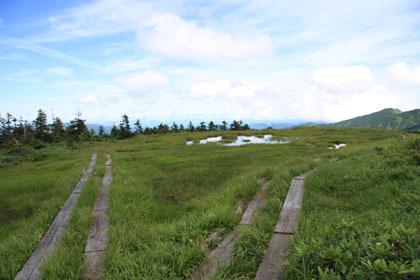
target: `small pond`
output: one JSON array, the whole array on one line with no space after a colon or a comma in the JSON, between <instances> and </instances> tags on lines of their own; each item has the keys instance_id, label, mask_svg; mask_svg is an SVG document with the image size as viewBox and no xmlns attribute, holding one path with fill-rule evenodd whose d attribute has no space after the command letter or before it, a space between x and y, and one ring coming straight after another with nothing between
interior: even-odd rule
<instances>
[{"instance_id":1,"label":"small pond","mask_svg":"<svg viewBox=\"0 0 420 280\"><path fill-rule=\"evenodd\" d=\"M290 142L290 141L286 139L284 140L274 140L272 139L272 135L264 135L263 137L251 136L237 136L237 139L231 143L226 143L222 145L227 146L239 146L249 144L286 144ZM210 137L206 139L203 139L198 142L201 144L212 143L217 143L223 140L222 136L217 136L219 137ZM190 145L194 144L194 141L188 141L187 140L186 145Z\"/></svg>"}]
</instances>

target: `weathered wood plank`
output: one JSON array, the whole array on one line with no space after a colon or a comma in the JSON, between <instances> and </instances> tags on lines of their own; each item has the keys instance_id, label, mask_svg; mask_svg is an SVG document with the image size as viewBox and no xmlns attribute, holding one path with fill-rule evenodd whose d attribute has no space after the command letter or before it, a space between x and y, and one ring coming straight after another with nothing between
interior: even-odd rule
<instances>
[{"instance_id":1,"label":"weathered wood plank","mask_svg":"<svg viewBox=\"0 0 420 280\"><path fill-rule=\"evenodd\" d=\"M87 169L62 208L55 218L48 230L37 247L20 272L16 275L15 280L28 279L36 279L40 277L41 273L40 268L46 259L52 255L68 225L70 219L70 215L78 200L84 184L92 174L93 167L95 166L97 156L96 152L92 157L89 165Z\"/></svg>"},{"instance_id":2,"label":"weathered wood plank","mask_svg":"<svg viewBox=\"0 0 420 280\"><path fill-rule=\"evenodd\" d=\"M101 188L93 210L94 218L90 224L87 242L85 249L85 256L84 273L83 277L86 279L102 279L104 270L103 266L106 255L106 246L108 242L108 231L109 225L107 208L108 210L108 196L109 190L112 180L112 162L111 157L107 154L106 169Z\"/></svg>"},{"instance_id":3,"label":"weathered wood plank","mask_svg":"<svg viewBox=\"0 0 420 280\"><path fill-rule=\"evenodd\" d=\"M243 215L241 220L239 224L243 225L247 225L251 224L254 218L254 215L259 207L261 207L266 202L265 193L267 184L264 184L260 191L258 192L256 196L252 199Z\"/></svg>"},{"instance_id":4,"label":"weathered wood plank","mask_svg":"<svg viewBox=\"0 0 420 280\"><path fill-rule=\"evenodd\" d=\"M236 238L240 235L237 229L241 226L246 226L251 224L255 217L255 214L259 207L261 207L266 201L265 197L266 195L267 182L265 182L261 189L254 197L248 205L247 209L245 211L239 224L235 227L234 231L227 236L217 248L210 253L207 259L201 267L196 271L195 271L190 279L197 280L208 279L216 272L218 268L228 266L232 258L232 249Z\"/></svg>"},{"instance_id":5,"label":"weathered wood plank","mask_svg":"<svg viewBox=\"0 0 420 280\"><path fill-rule=\"evenodd\" d=\"M272 237L265 255L260 266L256 276L256 280L261 280L282 279L282 268L287 258L287 253L289 249L293 234L296 232L298 225L298 220L303 201L304 187L304 183L306 178L316 170L314 169L294 178L291 183L287 196L280 213L278 221L274 229Z\"/></svg>"},{"instance_id":6,"label":"weathered wood plank","mask_svg":"<svg viewBox=\"0 0 420 280\"><path fill-rule=\"evenodd\" d=\"M282 279L280 272L283 266L287 259L287 255L293 235L287 234L274 233L270 242L267 250L256 276L256 280L267 280Z\"/></svg>"}]
</instances>

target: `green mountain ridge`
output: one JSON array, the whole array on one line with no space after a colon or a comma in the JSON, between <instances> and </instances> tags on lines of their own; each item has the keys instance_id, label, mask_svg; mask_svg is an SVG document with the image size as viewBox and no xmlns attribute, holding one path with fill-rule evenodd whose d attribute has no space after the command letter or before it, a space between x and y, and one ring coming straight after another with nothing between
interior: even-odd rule
<instances>
[{"instance_id":1,"label":"green mountain ridge","mask_svg":"<svg viewBox=\"0 0 420 280\"><path fill-rule=\"evenodd\" d=\"M399 109L387 108L386 109L366 115L328 125L328 126L333 127L339 128L346 127L363 128L384 129L412 130L420 130L420 109L403 112Z\"/></svg>"}]
</instances>

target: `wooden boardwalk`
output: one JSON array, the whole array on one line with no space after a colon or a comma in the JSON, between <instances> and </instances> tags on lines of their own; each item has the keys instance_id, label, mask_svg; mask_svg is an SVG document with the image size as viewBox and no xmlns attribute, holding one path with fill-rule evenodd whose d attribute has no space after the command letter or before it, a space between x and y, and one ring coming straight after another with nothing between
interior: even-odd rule
<instances>
[{"instance_id":1,"label":"wooden boardwalk","mask_svg":"<svg viewBox=\"0 0 420 280\"><path fill-rule=\"evenodd\" d=\"M108 196L110 185L112 181L112 162L111 157L107 154L106 169L101 188L93 210L94 218L90 225L87 242L84 253L85 257L84 272L83 278L88 279L102 279L104 270L104 262L106 254L106 246L108 242L108 230L109 226L108 215Z\"/></svg>"},{"instance_id":2,"label":"wooden boardwalk","mask_svg":"<svg viewBox=\"0 0 420 280\"><path fill-rule=\"evenodd\" d=\"M46 233L40 243L22 269L16 276L14 280L29 279L36 279L40 277L41 273L40 268L46 259L52 255L56 248L69 223L70 215L78 200L84 184L91 175L96 162L97 155L95 153L92 157L88 168L83 175L81 179L72 192L63 207L57 215Z\"/></svg>"},{"instance_id":3,"label":"wooden boardwalk","mask_svg":"<svg viewBox=\"0 0 420 280\"><path fill-rule=\"evenodd\" d=\"M204 263L193 275L190 279L197 280L205 279L209 279L213 273L217 272L217 268L228 266L232 258L232 249L236 238L240 235L239 231L239 227L242 227L250 225L254 219L256 211L260 207L266 202L265 195L266 190L267 186L267 181L258 193L254 197L250 202L247 207L238 226L236 226L232 233L229 234L222 242L219 246L210 253L207 259Z\"/></svg>"},{"instance_id":4,"label":"wooden boardwalk","mask_svg":"<svg viewBox=\"0 0 420 280\"><path fill-rule=\"evenodd\" d=\"M316 170L314 169L298 176L293 179L285 201L282 208L278 221L274 229L273 234L265 255L257 273L256 280L262 280L283 279L282 268L287 259L287 255L293 236L297 229L299 216L302 206L304 190L304 184L306 177L313 173Z\"/></svg>"}]
</instances>

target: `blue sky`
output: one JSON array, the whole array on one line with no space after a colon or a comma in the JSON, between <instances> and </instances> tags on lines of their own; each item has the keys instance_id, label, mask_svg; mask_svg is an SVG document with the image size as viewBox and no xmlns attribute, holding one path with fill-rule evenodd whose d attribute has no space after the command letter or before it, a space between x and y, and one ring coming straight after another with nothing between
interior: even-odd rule
<instances>
[{"instance_id":1,"label":"blue sky","mask_svg":"<svg viewBox=\"0 0 420 280\"><path fill-rule=\"evenodd\" d=\"M248 122L263 120L277 120L338 121L390 107L406 110L420 108L420 5L418 1L392 0L353 1L331 0L307 1L228 0L220 1L174 1L100 0L96 1L68 0L20 1L0 0L0 114L11 112L14 116L32 120L41 107L51 118L51 112L68 122L79 108L89 123L103 123L118 122L123 114L146 123L151 121L176 122L189 120L198 121L243 119Z\"/></svg>"}]
</instances>

